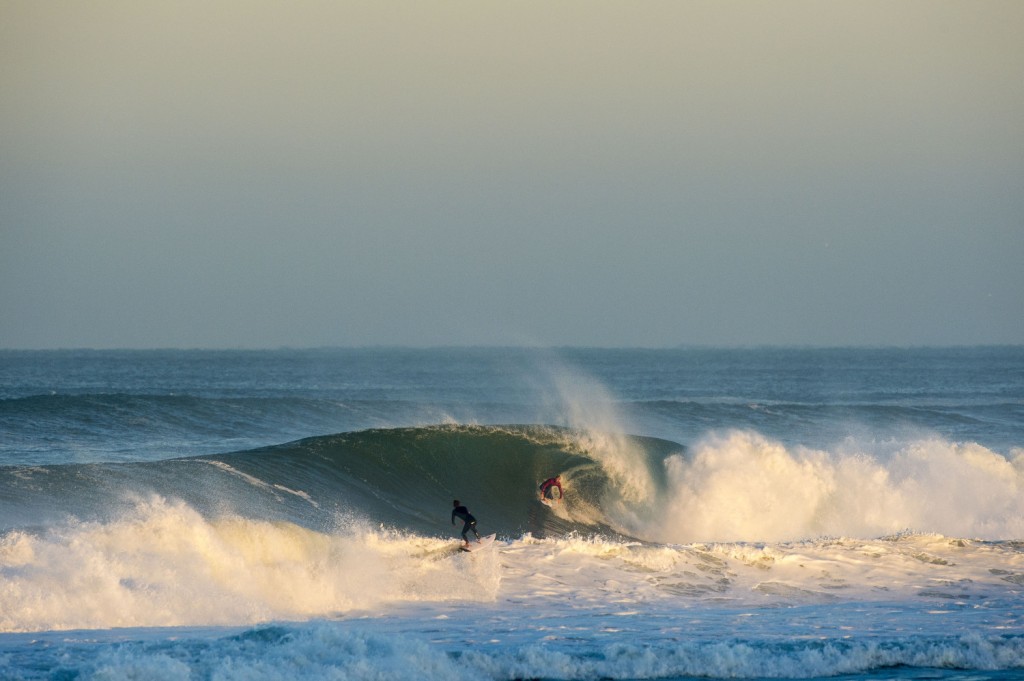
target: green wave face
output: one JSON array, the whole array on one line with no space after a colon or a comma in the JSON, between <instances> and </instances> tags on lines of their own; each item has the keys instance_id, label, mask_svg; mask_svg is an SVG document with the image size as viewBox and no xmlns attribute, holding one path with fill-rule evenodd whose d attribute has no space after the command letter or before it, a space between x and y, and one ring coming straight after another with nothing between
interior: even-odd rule
<instances>
[{"instance_id":1,"label":"green wave face","mask_svg":"<svg viewBox=\"0 0 1024 681\"><path fill-rule=\"evenodd\" d=\"M622 535L622 524L607 514L611 508L632 516L642 513L644 498L628 500L628 487L616 472L620 466L608 464L618 454L603 440L595 440L593 435L556 427L522 426L436 426L427 427L361 431L306 439L283 445L212 458L275 489L301 493L319 513L329 510L398 529L430 535L442 535L461 532L461 521L451 524L452 501L458 498L476 516L480 532L515 537L528 533L536 537L576 533ZM619 435L614 439L630 451L632 469L647 481L656 480L664 457L682 448L668 441ZM551 509L539 503L539 483L559 473L566 491L563 503Z\"/></svg>"}]
</instances>

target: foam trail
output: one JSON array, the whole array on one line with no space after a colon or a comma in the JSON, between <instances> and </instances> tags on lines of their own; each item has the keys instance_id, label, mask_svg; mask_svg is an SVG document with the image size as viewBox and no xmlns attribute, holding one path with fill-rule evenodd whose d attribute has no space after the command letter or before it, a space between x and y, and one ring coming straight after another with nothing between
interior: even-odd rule
<instances>
[{"instance_id":1,"label":"foam trail","mask_svg":"<svg viewBox=\"0 0 1024 681\"><path fill-rule=\"evenodd\" d=\"M667 488L658 504L665 522L642 533L649 538L664 541L782 541L827 536L872 537L908 530L939 533L949 536L999 539L1024 537L1024 457L1019 452L1010 460L979 445L931 439L905 443L886 459L856 446L837 454L803 447L790 448L754 432L734 431L710 436L695 446L690 456L672 455L665 461Z\"/></svg>"},{"instance_id":2,"label":"foam trail","mask_svg":"<svg viewBox=\"0 0 1024 681\"><path fill-rule=\"evenodd\" d=\"M280 484L269 484L264 482L253 476L240 471L229 465L219 460L212 459L203 461L207 464L211 465L231 475L238 477L254 487L271 492L276 498L281 499L274 491L281 491L299 498L305 501L315 508L319 508L319 504L306 493L300 490L295 490Z\"/></svg>"}]
</instances>

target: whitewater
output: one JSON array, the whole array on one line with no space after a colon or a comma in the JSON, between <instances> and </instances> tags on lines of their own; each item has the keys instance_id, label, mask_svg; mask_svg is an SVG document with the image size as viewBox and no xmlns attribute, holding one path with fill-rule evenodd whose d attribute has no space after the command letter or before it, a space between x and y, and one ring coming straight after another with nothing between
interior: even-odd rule
<instances>
[{"instance_id":1,"label":"whitewater","mask_svg":"<svg viewBox=\"0 0 1024 681\"><path fill-rule=\"evenodd\" d=\"M0 679L973 679L1024 679L1024 347L989 348L644 350L485 348L234 351L0 351ZM463 553L449 513L455 498L467 504L496 545L472 554ZM566 488L562 504L540 505L537 485L557 472Z\"/></svg>"}]
</instances>

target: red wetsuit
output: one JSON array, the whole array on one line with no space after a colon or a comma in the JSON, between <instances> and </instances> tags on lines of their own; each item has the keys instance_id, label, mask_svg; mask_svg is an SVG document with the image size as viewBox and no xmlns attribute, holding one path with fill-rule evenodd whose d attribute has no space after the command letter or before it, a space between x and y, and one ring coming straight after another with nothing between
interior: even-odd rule
<instances>
[{"instance_id":1,"label":"red wetsuit","mask_svg":"<svg viewBox=\"0 0 1024 681\"><path fill-rule=\"evenodd\" d=\"M563 497L563 490L559 479L557 478L551 478L543 482L540 487L540 490L542 498L547 498L551 487L557 487L559 490L559 498Z\"/></svg>"}]
</instances>

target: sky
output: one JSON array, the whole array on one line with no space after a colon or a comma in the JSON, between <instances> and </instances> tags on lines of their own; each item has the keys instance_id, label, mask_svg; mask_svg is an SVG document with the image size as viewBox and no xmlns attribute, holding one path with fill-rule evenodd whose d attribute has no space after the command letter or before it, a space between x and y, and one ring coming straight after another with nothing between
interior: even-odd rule
<instances>
[{"instance_id":1,"label":"sky","mask_svg":"<svg viewBox=\"0 0 1024 681\"><path fill-rule=\"evenodd\" d=\"M1024 2L983 0L619 1L596 0L420 1L0 0L0 348L248 348L391 345L683 346L1024 344Z\"/></svg>"}]
</instances>

